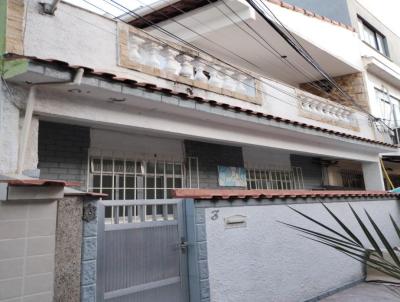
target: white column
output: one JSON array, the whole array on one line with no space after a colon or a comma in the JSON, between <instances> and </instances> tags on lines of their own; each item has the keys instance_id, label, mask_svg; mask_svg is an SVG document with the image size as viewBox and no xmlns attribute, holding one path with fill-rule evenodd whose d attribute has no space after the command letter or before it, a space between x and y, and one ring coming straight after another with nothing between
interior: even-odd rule
<instances>
[{"instance_id":1,"label":"white column","mask_svg":"<svg viewBox=\"0 0 400 302\"><path fill-rule=\"evenodd\" d=\"M196 80L205 83L207 83L208 79L204 73L205 65L201 60L197 59L194 62L193 66L196 68L196 72L194 78Z\"/></svg>"},{"instance_id":2,"label":"white column","mask_svg":"<svg viewBox=\"0 0 400 302\"><path fill-rule=\"evenodd\" d=\"M220 77L220 72L221 68L218 66L214 65L207 70L209 70L210 78L208 83L210 84L208 85L214 86L220 88L222 87L223 83L222 79Z\"/></svg>"},{"instance_id":3,"label":"white column","mask_svg":"<svg viewBox=\"0 0 400 302\"><path fill-rule=\"evenodd\" d=\"M193 67L191 63L193 60L193 58L187 55L182 55L178 56L178 61L181 62L181 69L179 75L191 79L193 79L194 73Z\"/></svg>"},{"instance_id":4,"label":"white column","mask_svg":"<svg viewBox=\"0 0 400 302\"><path fill-rule=\"evenodd\" d=\"M383 175L380 163L379 161L375 162L364 162L362 163L362 167L365 185L366 190L385 190Z\"/></svg>"},{"instance_id":5,"label":"white column","mask_svg":"<svg viewBox=\"0 0 400 302\"><path fill-rule=\"evenodd\" d=\"M173 74L178 75L181 68L180 63L175 59L179 53L179 52L169 47L165 47L164 49L164 53L166 57L166 64L164 68L164 70Z\"/></svg>"},{"instance_id":6,"label":"white column","mask_svg":"<svg viewBox=\"0 0 400 302\"><path fill-rule=\"evenodd\" d=\"M144 44L148 57L147 55L146 65L148 65L152 67L158 68L162 67L160 65L159 52L162 48L160 45L154 42L149 42L145 44Z\"/></svg>"}]
</instances>

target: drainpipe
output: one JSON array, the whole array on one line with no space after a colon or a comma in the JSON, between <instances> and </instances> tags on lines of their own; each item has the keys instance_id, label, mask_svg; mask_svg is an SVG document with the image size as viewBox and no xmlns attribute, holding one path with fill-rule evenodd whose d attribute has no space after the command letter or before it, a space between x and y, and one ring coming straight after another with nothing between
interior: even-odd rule
<instances>
[{"instance_id":1,"label":"drainpipe","mask_svg":"<svg viewBox=\"0 0 400 302\"><path fill-rule=\"evenodd\" d=\"M52 86L77 85L79 86L83 77L84 72L84 68L79 68L76 73L72 81L46 82L32 84L30 88L27 102L23 124L21 132L19 148L18 154L17 175L21 175L22 174L25 157L30 131L33 113L36 97L36 91L38 86L45 86L43 87Z\"/></svg>"}]
</instances>

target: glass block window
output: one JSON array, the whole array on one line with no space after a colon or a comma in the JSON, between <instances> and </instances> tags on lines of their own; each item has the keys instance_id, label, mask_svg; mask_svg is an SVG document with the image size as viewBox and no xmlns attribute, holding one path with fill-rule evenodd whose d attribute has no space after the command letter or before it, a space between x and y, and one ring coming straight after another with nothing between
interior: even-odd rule
<instances>
[{"instance_id":1,"label":"glass block window","mask_svg":"<svg viewBox=\"0 0 400 302\"><path fill-rule=\"evenodd\" d=\"M190 168L187 173L183 162L160 160L140 160L122 159L102 157L94 157L90 159L88 190L94 192L105 193L109 196L105 199L117 200L158 199L167 199L172 197L171 194L172 189L187 187L198 187L198 175L197 158L189 158Z\"/></svg>"},{"instance_id":2,"label":"glass block window","mask_svg":"<svg viewBox=\"0 0 400 302\"><path fill-rule=\"evenodd\" d=\"M289 169L277 168L267 168L263 169L255 168L246 168L247 185L248 189L262 189L281 190L285 190L304 189L304 184L303 180L302 169L298 167L293 167Z\"/></svg>"}]
</instances>

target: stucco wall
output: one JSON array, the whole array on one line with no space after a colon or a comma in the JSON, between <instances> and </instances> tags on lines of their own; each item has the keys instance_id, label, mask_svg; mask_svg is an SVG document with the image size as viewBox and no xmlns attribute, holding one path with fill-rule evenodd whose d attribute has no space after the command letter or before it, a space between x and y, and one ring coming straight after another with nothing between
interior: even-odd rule
<instances>
[{"instance_id":1,"label":"stucco wall","mask_svg":"<svg viewBox=\"0 0 400 302\"><path fill-rule=\"evenodd\" d=\"M320 295L325 292L345 285L363 277L363 269L361 264L331 249L303 238L294 231L278 223L277 220L298 225L317 227L308 223L305 219L291 211L285 204L278 201L262 203L258 201L249 203L256 206L231 206L232 204L243 205L248 202L239 201L232 203L226 201L209 208L205 209L205 219L207 242L207 252L210 294L210 301L216 302L233 301L242 301L261 302L270 301L279 302L304 301ZM368 210L379 226L383 227L388 238L393 245L400 244L388 218L390 213L399 220L400 213L397 201L392 200L376 201L372 200L352 202L353 207L361 214L363 208ZM308 204L294 204L294 207L330 225L335 225L330 216L323 210L322 206L316 203ZM328 206L360 235L360 231L346 203L342 202L329 202ZM246 215L246 226L242 228L225 228L223 219L233 215ZM197 207L203 207L206 202L197 202Z\"/></svg>"},{"instance_id":2,"label":"stucco wall","mask_svg":"<svg viewBox=\"0 0 400 302\"><path fill-rule=\"evenodd\" d=\"M66 3L60 3L54 17L44 16L38 12L38 0L27 3L26 30L24 44L24 55L56 59L68 62L72 65L81 65L100 70L118 74L120 76L151 83L164 87L184 92L189 86L149 75L118 66L118 44L116 22L106 18L72 6ZM209 99L215 99L236 106L257 110L271 114L339 131L345 131L357 135L368 137L373 137L371 129L365 121L359 116L361 132L351 130L330 124L300 116L294 88L269 79L263 79L264 84L259 88L263 93L262 106L239 100L234 98L192 87L194 95L200 96ZM313 42L313 37L321 37L319 26L327 32L324 36L333 36L337 39L323 39L323 44L329 49L334 49L342 53L343 45L347 46L345 55L337 56L342 60L346 61L350 56L355 61L361 62L358 50L358 40L354 38L353 33L347 30L322 21L320 25L315 27L314 18L310 18L301 14L273 5L277 13L281 13L284 20L289 20L294 23L289 25L299 29L298 23L303 22L307 33L305 39ZM46 43L47 47L43 50L42 43ZM339 45L336 40L345 41ZM70 43L63 43L66 39ZM320 40L316 45L322 44ZM80 49L86 49L83 53ZM315 32L317 28L319 32Z\"/></svg>"},{"instance_id":3,"label":"stucco wall","mask_svg":"<svg viewBox=\"0 0 400 302\"><path fill-rule=\"evenodd\" d=\"M0 83L0 151L0 173L4 173L15 172L17 165L18 144L19 130L18 124L19 122L19 110L16 105L10 102L9 95L2 81Z\"/></svg>"}]
</instances>

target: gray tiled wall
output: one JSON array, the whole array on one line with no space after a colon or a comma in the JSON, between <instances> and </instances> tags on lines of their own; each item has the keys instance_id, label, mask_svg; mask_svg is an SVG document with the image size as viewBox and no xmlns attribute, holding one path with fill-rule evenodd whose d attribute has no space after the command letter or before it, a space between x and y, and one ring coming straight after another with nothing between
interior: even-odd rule
<instances>
[{"instance_id":1,"label":"gray tiled wall","mask_svg":"<svg viewBox=\"0 0 400 302\"><path fill-rule=\"evenodd\" d=\"M184 141L186 157L197 157L199 166L199 176L200 188L218 188L218 174L217 169L218 165L227 166L240 167L244 167L243 159L242 148L233 146L214 144L196 141L191 141L188 140Z\"/></svg>"},{"instance_id":2,"label":"gray tiled wall","mask_svg":"<svg viewBox=\"0 0 400 302\"><path fill-rule=\"evenodd\" d=\"M73 125L64 124L41 121L39 123L39 161L40 177L48 179L57 179L71 181L77 181L81 183L81 188L85 190L88 150L90 143L90 128Z\"/></svg>"}]
</instances>

